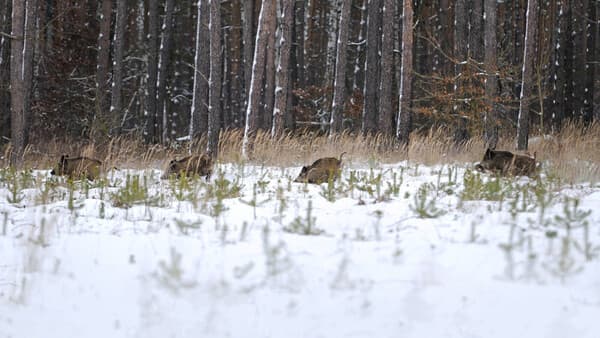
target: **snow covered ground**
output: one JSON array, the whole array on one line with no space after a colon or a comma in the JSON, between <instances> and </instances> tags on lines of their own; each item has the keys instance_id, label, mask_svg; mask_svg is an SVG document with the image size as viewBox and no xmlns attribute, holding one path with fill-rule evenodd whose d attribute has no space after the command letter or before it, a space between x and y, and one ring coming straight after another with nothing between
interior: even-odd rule
<instances>
[{"instance_id":1,"label":"snow covered ground","mask_svg":"<svg viewBox=\"0 0 600 338\"><path fill-rule=\"evenodd\" d=\"M276 168L223 164L210 181L160 181L160 171L122 170L109 174L108 181L68 183L39 170L29 174L0 171L0 337L591 337L600 337L600 184L565 185L553 178L504 180L471 173L470 164L430 167L403 162L393 165L348 165L340 182L318 186L292 183L300 168Z\"/></svg>"}]
</instances>

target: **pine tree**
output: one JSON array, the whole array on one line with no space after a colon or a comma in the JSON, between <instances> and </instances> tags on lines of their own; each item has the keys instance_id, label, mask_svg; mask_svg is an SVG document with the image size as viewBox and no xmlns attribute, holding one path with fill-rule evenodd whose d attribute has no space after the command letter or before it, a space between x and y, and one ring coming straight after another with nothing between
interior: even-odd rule
<instances>
[{"instance_id":1,"label":"pine tree","mask_svg":"<svg viewBox=\"0 0 600 338\"><path fill-rule=\"evenodd\" d=\"M208 125L208 137L207 152L215 159L218 155L218 147L221 117L222 113L220 98L221 100L221 82L222 78L221 67L222 67L221 60L221 25L220 0L209 0L210 16L209 34L210 36L210 67L209 90Z\"/></svg>"},{"instance_id":2,"label":"pine tree","mask_svg":"<svg viewBox=\"0 0 600 338\"><path fill-rule=\"evenodd\" d=\"M396 135L401 145L407 147L409 143L409 136L412 126L412 114L411 110L412 88L413 54L413 17L412 0L403 0L403 19L402 54L402 62L401 81L399 87L400 94L399 97L399 110L398 114Z\"/></svg>"},{"instance_id":3,"label":"pine tree","mask_svg":"<svg viewBox=\"0 0 600 338\"><path fill-rule=\"evenodd\" d=\"M168 68L170 61L171 45L173 26L172 19L174 8L174 0L166 0L164 17L162 27L161 39L159 53L157 80L157 84L156 88L157 92L157 99L156 103L157 107L157 115L162 117L160 130L162 131L161 136L161 141L165 144L169 142L169 122L170 116L168 110L168 100L166 97L166 88Z\"/></svg>"},{"instance_id":4,"label":"pine tree","mask_svg":"<svg viewBox=\"0 0 600 338\"><path fill-rule=\"evenodd\" d=\"M96 75L96 128L108 129L109 125L108 106L107 108L108 98L107 92L108 84L109 63L110 55L110 40L112 9L112 0L102 0L102 3L100 17L100 32L98 38L97 70Z\"/></svg>"},{"instance_id":5,"label":"pine tree","mask_svg":"<svg viewBox=\"0 0 600 338\"><path fill-rule=\"evenodd\" d=\"M288 110L288 87L290 83L289 78L289 66L292 38L292 26L294 22L294 0L281 0L282 13L280 26L281 28L281 37L279 47L280 51L279 56L279 64L277 68L276 78L275 101L275 106L273 112L273 123L271 132L272 136L277 136L283 134L284 124L284 117Z\"/></svg>"},{"instance_id":6,"label":"pine tree","mask_svg":"<svg viewBox=\"0 0 600 338\"><path fill-rule=\"evenodd\" d=\"M330 135L338 133L342 130L343 124L342 125L343 117L344 105L346 97L346 79L347 51L349 27L350 13L352 2L351 0L343 0L341 11L339 18L336 60L334 90L331 113L330 130Z\"/></svg>"},{"instance_id":7,"label":"pine tree","mask_svg":"<svg viewBox=\"0 0 600 338\"><path fill-rule=\"evenodd\" d=\"M496 7L496 0L485 0L484 9L485 16L484 63L486 72L485 85L485 89L486 103L487 107L484 118L484 136L487 147L494 149L498 141L497 110L496 100L498 91L497 76L497 39L496 28L497 24Z\"/></svg>"},{"instance_id":8,"label":"pine tree","mask_svg":"<svg viewBox=\"0 0 600 338\"><path fill-rule=\"evenodd\" d=\"M190 121L190 137L194 138L207 132L208 128L208 88L209 66L209 48L208 23L208 4L207 0L198 0L197 5L196 42L195 48L193 94Z\"/></svg>"},{"instance_id":9,"label":"pine tree","mask_svg":"<svg viewBox=\"0 0 600 338\"><path fill-rule=\"evenodd\" d=\"M531 99L533 88L533 64L535 56L535 40L537 25L537 14L538 4L537 0L528 0L526 19L525 45L523 61L522 80L518 121L517 132L517 144L516 146L518 150L526 150L528 146L529 128L529 114Z\"/></svg>"},{"instance_id":10,"label":"pine tree","mask_svg":"<svg viewBox=\"0 0 600 338\"><path fill-rule=\"evenodd\" d=\"M123 85L123 61L125 50L124 39L125 39L127 12L127 1L117 1L116 18L115 30L113 40L114 51L113 62L113 73L111 91L111 98L110 117L113 122L118 120L123 113L123 95L122 91Z\"/></svg>"},{"instance_id":11,"label":"pine tree","mask_svg":"<svg viewBox=\"0 0 600 338\"><path fill-rule=\"evenodd\" d=\"M145 105L144 110L145 121L144 130L144 139L146 143L155 143L157 140L157 127L158 127L156 98L157 88L158 62L158 39L159 25L158 0L148 0L148 31L147 42L148 46L147 57L147 73L145 86L146 86L144 101Z\"/></svg>"},{"instance_id":12,"label":"pine tree","mask_svg":"<svg viewBox=\"0 0 600 338\"><path fill-rule=\"evenodd\" d=\"M274 1L263 1L261 7L259 18L258 31L255 44L252 71L252 79L251 77L249 96L246 113L246 121L242 151L244 158L248 156L252 149L252 140L256 134L256 132L259 127L259 108L261 93L262 83L264 79L266 49L270 35L275 33L273 29L275 21L276 7Z\"/></svg>"}]
</instances>

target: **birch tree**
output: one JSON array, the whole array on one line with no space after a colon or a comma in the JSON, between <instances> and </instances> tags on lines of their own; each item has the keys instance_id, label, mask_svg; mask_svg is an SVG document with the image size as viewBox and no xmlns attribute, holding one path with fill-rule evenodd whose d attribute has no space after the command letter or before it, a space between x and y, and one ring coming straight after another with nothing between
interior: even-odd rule
<instances>
[{"instance_id":1,"label":"birch tree","mask_svg":"<svg viewBox=\"0 0 600 338\"><path fill-rule=\"evenodd\" d=\"M208 125L208 137L207 152L215 159L218 155L218 147L220 127L221 117L222 112L220 99L221 97L221 82L222 78L221 67L221 27L220 0L209 0L210 16L209 34L210 36L210 67L209 90Z\"/></svg>"},{"instance_id":2,"label":"birch tree","mask_svg":"<svg viewBox=\"0 0 600 338\"><path fill-rule=\"evenodd\" d=\"M294 0L281 0L282 13L280 25L281 29L281 35L279 47L279 62L276 75L275 106L273 112L273 123L271 133L274 137L282 134L284 127L284 116L288 109L288 104L287 100L288 96L289 76L289 66L292 38L292 26L294 22Z\"/></svg>"},{"instance_id":3,"label":"birch tree","mask_svg":"<svg viewBox=\"0 0 600 338\"><path fill-rule=\"evenodd\" d=\"M341 132L342 128L344 106L346 98L346 81L347 50L349 30L350 13L352 2L351 0L342 0L341 11L339 19L336 58L334 88L334 91L332 103L330 126L330 135Z\"/></svg>"},{"instance_id":4,"label":"birch tree","mask_svg":"<svg viewBox=\"0 0 600 338\"><path fill-rule=\"evenodd\" d=\"M381 70L379 90L379 104L378 127L378 131L386 135L391 135L393 130L392 125L392 83L394 78L393 67L394 58L393 51L394 44L393 33L395 9L395 0L384 0L382 27L383 31L381 47Z\"/></svg>"},{"instance_id":5,"label":"birch tree","mask_svg":"<svg viewBox=\"0 0 600 338\"><path fill-rule=\"evenodd\" d=\"M162 27L161 39L159 53L157 80L157 112L162 116L161 131L162 131L161 140L164 143L168 143L169 139L169 121L168 102L166 98L166 85L167 73L171 51L172 29L172 19L174 7L174 0L166 0L164 17Z\"/></svg>"},{"instance_id":6,"label":"birch tree","mask_svg":"<svg viewBox=\"0 0 600 338\"><path fill-rule=\"evenodd\" d=\"M529 128L529 112L533 87L533 73L535 45L535 40L537 25L537 18L538 0L527 0L526 25L522 74L522 81L517 130L517 142L516 146L518 150L526 150L528 146Z\"/></svg>"},{"instance_id":7,"label":"birch tree","mask_svg":"<svg viewBox=\"0 0 600 338\"><path fill-rule=\"evenodd\" d=\"M484 117L484 136L487 147L494 149L498 141L497 114L497 106L495 102L497 97L498 88L497 81L497 39L496 28L497 24L496 5L496 0L485 0L484 9L485 16L484 63L486 72L485 85L485 92L487 108Z\"/></svg>"},{"instance_id":8,"label":"birch tree","mask_svg":"<svg viewBox=\"0 0 600 338\"><path fill-rule=\"evenodd\" d=\"M412 114L411 110L412 88L413 54L413 17L412 0L403 0L402 45L402 62L401 79L399 87L400 94L399 99L399 108L396 133L399 141L402 146L407 147L409 143L409 136L412 126Z\"/></svg>"},{"instance_id":9,"label":"birch tree","mask_svg":"<svg viewBox=\"0 0 600 338\"><path fill-rule=\"evenodd\" d=\"M127 1L117 1L115 30L113 40L113 47L114 51L113 62L113 72L111 90L111 97L110 116L115 122L123 113L122 85L123 87L123 60L125 49L124 42L124 38L126 26L127 12Z\"/></svg>"},{"instance_id":10,"label":"birch tree","mask_svg":"<svg viewBox=\"0 0 600 338\"><path fill-rule=\"evenodd\" d=\"M265 66L265 54L270 34L276 33L273 30L276 10L274 1L262 1L259 19L258 30L256 37L252 67L252 76L250 84L250 88L246 113L246 122L242 150L243 157L247 158L249 152L252 148L251 139L254 137L259 126L259 107L261 95L261 89L264 76Z\"/></svg>"},{"instance_id":11,"label":"birch tree","mask_svg":"<svg viewBox=\"0 0 600 338\"><path fill-rule=\"evenodd\" d=\"M198 0L197 5L197 16L196 37L194 70L193 94L190 121L190 137L194 138L208 131L208 90L209 60L208 11L207 0Z\"/></svg>"}]
</instances>

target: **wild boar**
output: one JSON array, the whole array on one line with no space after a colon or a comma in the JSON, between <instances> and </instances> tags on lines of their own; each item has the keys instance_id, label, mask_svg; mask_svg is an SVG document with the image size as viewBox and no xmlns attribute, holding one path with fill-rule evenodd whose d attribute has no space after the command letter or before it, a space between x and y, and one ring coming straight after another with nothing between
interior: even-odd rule
<instances>
[{"instance_id":1,"label":"wild boar","mask_svg":"<svg viewBox=\"0 0 600 338\"><path fill-rule=\"evenodd\" d=\"M189 178L194 175L205 176L207 181L212 174L213 166L212 158L206 154L194 155L185 157L179 160L175 159L171 160L168 165L161 178L165 179L172 175L176 175L177 178L180 178L182 174Z\"/></svg>"},{"instance_id":2,"label":"wild boar","mask_svg":"<svg viewBox=\"0 0 600 338\"><path fill-rule=\"evenodd\" d=\"M485 153L482 161L475 166L476 170L483 172L492 172L500 175L523 176L535 176L537 173L537 164L534 153L534 157L523 155L513 154L512 152L495 150L488 148Z\"/></svg>"},{"instance_id":3,"label":"wild boar","mask_svg":"<svg viewBox=\"0 0 600 338\"><path fill-rule=\"evenodd\" d=\"M332 157L318 159L309 166L303 166L299 175L294 181L295 182L319 184L326 182L330 179L335 180L338 178L341 170L342 162L342 158L345 152L340 155L339 159Z\"/></svg>"},{"instance_id":4,"label":"wild boar","mask_svg":"<svg viewBox=\"0 0 600 338\"><path fill-rule=\"evenodd\" d=\"M57 165L50 173L52 175L67 176L70 178L75 179L85 177L89 180L93 180L99 177L101 170L102 162L96 159L85 157L78 157L70 158L66 155L62 155Z\"/></svg>"},{"instance_id":5,"label":"wild boar","mask_svg":"<svg viewBox=\"0 0 600 338\"><path fill-rule=\"evenodd\" d=\"M515 155L511 164L509 170L508 174L514 176L527 176L532 177L538 175L538 164L536 161L536 154L534 153L533 157L525 155Z\"/></svg>"}]
</instances>

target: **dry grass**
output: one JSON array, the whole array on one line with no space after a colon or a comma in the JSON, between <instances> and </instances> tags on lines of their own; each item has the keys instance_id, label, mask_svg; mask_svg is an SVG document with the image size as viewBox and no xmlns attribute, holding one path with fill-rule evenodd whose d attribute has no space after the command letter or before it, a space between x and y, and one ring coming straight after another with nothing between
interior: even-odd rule
<instances>
[{"instance_id":1,"label":"dry grass","mask_svg":"<svg viewBox=\"0 0 600 338\"><path fill-rule=\"evenodd\" d=\"M440 128L421 135L412 135L408 152L396 146L394 140L380 135L368 136L345 133L330 138L313 132L289 134L273 139L267 133L259 133L254 144L254 150L250 162L263 165L276 166L296 166L310 162L320 157L331 156L337 157L343 152L347 152L344 158L346 163L356 167L377 163L393 163L408 159L412 161L429 165L433 164L475 162L480 160L485 148L482 138L476 135L464 145L457 146L452 140L448 131ZM26 167L35 168L51 168L61 154L88 156L102 160L112 167L123 168L160 168L170 159L176 157L180 158L190 153L201 153L205 149L206 139L202 138L189 142L167 146L161 145L145 145L139 138L129 137L119 137L103 143L96 143L88 141L74 141L55 138L47 141L33 144L27 147L24 157ZM559 134L543 137L537 136L530 139L529 153L537 153L537 158L542 161L549 172L567 182L591 181L596 182L600 177L600 123L595 123L586 127L576 124L567 124ZM219 162L242 162L241 152L243 132L238 129L221 133ZM501 137L498 149L514 149L514 136ZM0 165L6 166L10 148L6 147Z\"/></svg>"}]
</instances>

